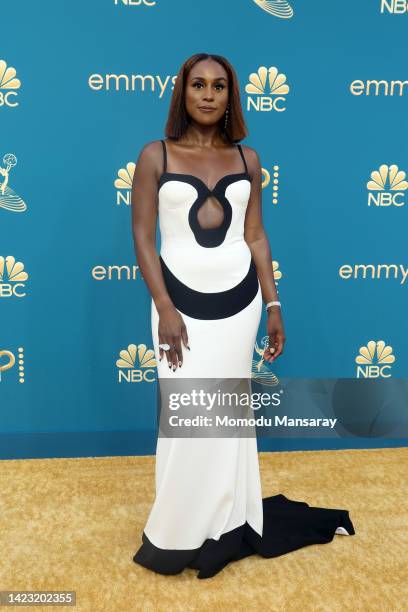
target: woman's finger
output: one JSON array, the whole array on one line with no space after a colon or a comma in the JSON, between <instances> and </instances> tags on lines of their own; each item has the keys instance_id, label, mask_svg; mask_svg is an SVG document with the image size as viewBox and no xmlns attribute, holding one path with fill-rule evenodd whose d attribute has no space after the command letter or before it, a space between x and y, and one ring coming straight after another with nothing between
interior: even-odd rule
<instances>
[{"instance_id":1,"label":"woman's finger","mask_svg":"<svg viewBox=\"0 0 408 612\"><path fill-rule=\"evenodd\" d=\"M275 352L275 348L274 343L275 342L274 338L274 334L270 334L268 340L268 345L265 350L264 353L264 359L271 363L272 359L272 358Z\"/></svg>"},{"instance_id":2,"label":"woman's finger","mask_svg":"<svg viewBox=\"0 0 408 612\"><path fill-rule=\"evenodd\" d=\"M180 337L176 338L175 341L175 348L177 363L178 367L181 367L183 362L183 357L181 341L182 336L180 334Z\"/></svg>"},{"instance_id":3,"label":"woman's finger","mask_svg":"<svg viewBox=\"0 0 408 612\"><path fill-rule=\"evenodd\" d=\"M165 355L166 358L168 363L168 366L171 367L171 360L170 353L170 349L164 350L166 349L159 349L161 350L163 355ZM170 338L166 336L162 336L162 339L160 343L169 345L171 348L171 338Z\"/></svg>"},{"instance_id":4,"label":"woman's finger","mask_svg":"<svg viewBox=\"0 0 408 612\"><path fill-rule=\"evenodd\" d=\"M176 350L176 341L177 341L176 337L172 337L169 343L170 345L169 355L170 357L170 366L174 372L177 367L178 361L178 358Z\"/></svg>"},{"instance_id":5,"label":"woman's finger","mask_svg":"<svg viewBox=\"0 0 408 612\"><path fill-rule=\"evenodd\" d=\"M281 334L278 334L277 337L276 346L276 350L274 356L275 360L279 355L283 354L283 350L285 339Z\"/></svg>"},{"instance_id":6,"label":"woman's finger","mask_svg":"<svg viewBox=\"0 0 408 612\"><path fill-rule=\"evenodd\" d=\"M160 333L158 335L159 343L159 357L160 355L159 361L161 361L163 359L164 351L160 346L160 344L163 344L164 342L164 341Z\"/></svg>"},{"instance_id":7,"label":"woman's finger","mask_svg":"<svg viewBox=\"0 0 408 612\"><path fill-rule=\"evenodd\" d=\"M181 337L185 346L190 350L191 350L189 344L188 336L186 327L184 324L181 331Z\"/></svg>"},{"instance_id":8,"label":"woman's finger","mask_svg":"<svg viewBox=\"0 0 408 612\"><path fill-rule=\"evenodd\" d=\"M273 344L275 349L272 356L272 361L275 361L283 352L283 348L285 340L284 336L281 333L277 332L274 339Z\"/></svg>"}]
</instances>

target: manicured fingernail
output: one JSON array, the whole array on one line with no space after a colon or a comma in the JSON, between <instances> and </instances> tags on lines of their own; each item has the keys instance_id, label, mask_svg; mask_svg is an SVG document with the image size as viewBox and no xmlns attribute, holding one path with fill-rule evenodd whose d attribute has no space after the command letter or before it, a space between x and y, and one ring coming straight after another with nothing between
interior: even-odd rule
<instances>
[{"instance_id":1,"label":"manicured fingernail","mask_svg":"<svg viewBox=\"0 0 408 612\"><path fill-rule=\"evenodd\" d=\"M179 367L183 366L182 365L182 362L178 362Z\"/></svg>"},{"instance_id":2,"label":"manicured fingernail","mask_svg":"<svg viewBox=\"0 0 408 612\"><path fill-rule=\"evenodd\" d=\"M189 345L188 344L187 347L190 351L191 349Z\"/></svg>"}]
</instances>

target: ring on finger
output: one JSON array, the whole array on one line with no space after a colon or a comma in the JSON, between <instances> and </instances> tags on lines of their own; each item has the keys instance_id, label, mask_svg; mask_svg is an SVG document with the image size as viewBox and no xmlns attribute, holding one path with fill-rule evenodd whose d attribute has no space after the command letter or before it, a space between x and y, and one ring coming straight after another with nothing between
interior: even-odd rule
<instances>
[{"instance_id":1,"label":"ring on finger","mask_svg":"<svg viewBox=\"0 0 408 612\"><path fill-rule=\"evenodd\" d=\"M159 343L159 348L161 348L166 351L170 349L170 345L166 343L161 343L160 345Z\"/></svg>"}]
</instances>

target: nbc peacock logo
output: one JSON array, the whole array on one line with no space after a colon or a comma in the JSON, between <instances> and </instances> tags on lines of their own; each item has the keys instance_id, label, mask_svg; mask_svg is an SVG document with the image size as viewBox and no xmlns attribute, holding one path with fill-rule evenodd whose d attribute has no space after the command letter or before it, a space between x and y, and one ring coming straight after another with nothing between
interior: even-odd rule
<instances>
[{"instance_id":1,"label":"nbc peacock logo","mask_svg":"<svg viewBox=\"0 0 408 612\"><path fill-rule=\"evenodd\" d=\"M23 212L27 209L27 205L22 199L9 185L10 170L17 164L17 159L15 155L10 153L4 155L3 160L4 167L0 165L0 207L11 212Z\"/></svg>"},{"instance_id":2,"label":"nbc peacock logo","mask_svg":"<svg viewBox=\"0 0 408 612\"><path fill-rule=\"evenodd\" d=\"M286 97L289 92L289 86L286 81L287 79L285 74L279 72L276 67L269 67L261 66L256 73L251 73L244 91L248 94L247 101L247 111L253 109L257 111L266 112L274 111L278 112L282 112L286 110Z\"/></svg>"},{"instance_id":3,"label":"nbc peacock logo","mask_svg":"<svg viewBox=\"0 0 408 612\"><path fill-rule=\"evenodd\" d=\"M360 347L358 356L354 359L357 364L357 378L386 378L391 377L391 364L395 363L395 358L392 347L388 345L382 340L375 341L371 339L366 346Z\"/></svg>"},{"instance_id":4,"label":"nbc peacock logo","mask_svg":"<svg viewBox=\"0 0 408 612\"><path fill-rule=\"evenodd\" d=\"M16 260L13 256L10 255L5 257L0 256L0 299L14 297L21 298L26 296L26 287L25 283L28 279L28 275L26 271L24 271L24 264Z\"/></svg>"},{"instance_id":5,"label":"nbc peacock logo","mask_svg":"<svg viewBox=\"0 0 408 612\"><path fill-rule=\"evenodd\" d=\"M120 358L115 362L118 369L118 382L134 383L145 382L153 383L156 379L156 374L155 369L157 366L154 350L147 348L146 344L129 344L127 348L119 352Z\"/></svg>"},{"instance_id":6,"label":"nbc peacock logo","mask_svg":"<svg viewBox=\"0 0 408 612\"><path fill-rule=\"evenodd\" d=\"M389 165L382 164L378 170L374 170L371 174L371 179L367 182L368 196L368 206L373 205L379 207L384 207L395 206L400 207L405 205L405 193L408 188L408 183L406 180L406 173L398 168L396 164Z\"/></svg>"},{"instance_id":7,"label":"nbc peacock logo","mask_svg":"<svg viewBox=\"0 0 408 612\"><path fill-rule=\"evenodd\" d=\"M118 206L123 205L130 206L131 202L131 193L133 178L136 166L134 162L128 162L125 168L119 168L118 175L114 182L114 185L117 191L116 194L116 205Z\"/></svg>"},{"instance_id":8,"label":"nbc peacock logo","mask_svg":"<svg viewBox=\"0 0 408 612\"><path fill-rule=\"evenodd\" d=\"M16 69L8 65L3 59L0 59L0 108L7 107L12 108L18 106L18 94L17 90L20 88L21 84L20 80L16 76Z\"/></svg>"},{"instance_id":9,"label":"nbc peacock logo","mask_svg":"<svg viewBox=\"0 0 408 612\"><path fill-rule=\"evenodd\" d=\"M276 17L281 18L287 19L293 17L294 12L292 8L287 0L254 0L255 3L266 12Z\"/></svg>"}]
</instances>

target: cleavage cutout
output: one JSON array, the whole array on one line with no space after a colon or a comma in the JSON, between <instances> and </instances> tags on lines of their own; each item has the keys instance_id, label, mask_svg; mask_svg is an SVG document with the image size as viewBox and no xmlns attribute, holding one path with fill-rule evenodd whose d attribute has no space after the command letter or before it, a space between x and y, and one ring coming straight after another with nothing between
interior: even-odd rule
<instances>
[{"instance_id":1,"label":"cleavage cutout","mask_svg":"<svg viewBox=\"0 0 408 612\"><path fill-rule=\"evenodd\" d=\"M198 209L196 216L197 221L201 229L215 229L220 227L223 223L225 214L223 207L214 194L208 195Z\"/></svg>"}]
</instances>

